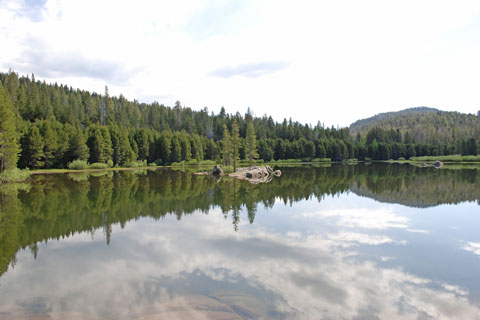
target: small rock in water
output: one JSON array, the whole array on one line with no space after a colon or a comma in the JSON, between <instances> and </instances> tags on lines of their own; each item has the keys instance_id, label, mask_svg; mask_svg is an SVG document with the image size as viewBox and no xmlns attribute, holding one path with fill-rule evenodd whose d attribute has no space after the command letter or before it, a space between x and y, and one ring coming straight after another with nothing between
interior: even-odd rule
<instances>
[{"instance_id":1,"label":"small rock in water","mask_svg":"<svg viewBox=\"0 0 480 320\"><path fill-rule=\"evenodd\" d=\"M216 167L214 167L212 172L214 176L215 175L223 175L224 173L222 169L217 165L214 166Z\"/></svg>"},{"instance_id":2,"label":"small rock in water","mask_svg":"<svg viewBox=\"0 0 480 320\"><path fill-rule=\"evenodd\" d=\"M441 161L437 160L435 162L434 160L433 166L437 168L441 167L442 165L443 167L443 163Z\"/></svg>"}]
</instances>

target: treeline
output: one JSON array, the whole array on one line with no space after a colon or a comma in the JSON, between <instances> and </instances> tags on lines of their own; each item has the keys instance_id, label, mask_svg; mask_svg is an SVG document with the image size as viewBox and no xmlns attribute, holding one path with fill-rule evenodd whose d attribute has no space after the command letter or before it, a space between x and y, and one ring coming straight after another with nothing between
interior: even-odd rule
<instances>
[{"instance_id":1,"label":"treeline","mask_svg":"<svg viewBox=\"0 0 480 320\"><path fill-rule=\"evenodd\" d=\"M107 86L103 95L56 84L48 84L36 80L33 74L29 77L20 77L14 72L0 73L0 171L17 166L21 168L64 168L75 160L83 160L92 163L103 163L113 166L126 166L138 161L163 165L182 161L191 162L207 160L229 164L238 159L252 160L257 158L267 161L271 160L329 158L335 161L357 158L385 159L436 154L442 155L463 152L469 142L469 155L474 152L472 141L460 141L440 146L436 144L415 144L415 137L407 134L391 136L390 132L380 133L379 129L354 139L347 128L326 128L319 123L315 127L285 119L281 122L275 122L271 116L254 117L250 111L245 114L228 115L223 107L217 115L205 108L197 112L177 102L173 108L156 103L147 104L127 100L124 96L110 97ZM230 143L235 134L235 149ZM372 133L377 136L371 140ZM478 142L473 138L476 147Z\"/></svg>"},{"instance_id":2,"label":"treeline","mask_svg":"<svg viewBox=\"0 0 480 320\"><path fill-rule=\"evenodd\" d=\"M415 138L407 131L403 136L399 129L395 130L391 129L387 130L378 127L374 127L369 130L365 136L358 133L355 140L355 147L356 157L360 159L386 160L393 159L408 159L412 157L429 156L440 156L456 154L467 155L478 155L478 141L472 137L464 139L457 139L454 144L450 144L442 142L432 144L420 143L416 143Z\"/></svg>"},{"instance_id":3,"label":"treeline","mask_svg":"<svg viewBox=\"0 0 480 320\"><path fill-rule=\"evenodd\" d=\"M417 143L430 145L441 144L455 145L459 141L465 140L474 137L480 137L480 116L472 114L468 114L457 112L452 112L442 111L432 108L420 107L418 108L412 108L396 112L381 113L373 117L356 121L350 127L351 132L355 135L358 133L366 135L368 131L375 127L379 127L385 130L398 130L404 135L408 133Z\"/></svg>"}]
</instances>

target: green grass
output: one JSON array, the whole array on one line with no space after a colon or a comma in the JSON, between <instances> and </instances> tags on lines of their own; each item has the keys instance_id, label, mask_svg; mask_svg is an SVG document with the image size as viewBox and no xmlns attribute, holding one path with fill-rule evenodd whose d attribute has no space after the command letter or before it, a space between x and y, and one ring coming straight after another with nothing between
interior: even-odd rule
<instances>
[{"instance_id":1,"label":"green grass","mask_svg":"<svg viewBox=\"0 0 480 320\"><path fill-rule=\"evenodd\" d=\"M412 161L421 162L434 161L438 160L444 162L480 162L480 155L474 156L451 155L450 155L446 156L431 156L415 157L411 157L410 160Z\"/></svg>"},{"instance_id":2,"label":"green grass","mask_svg":"<svg viewBox=\"0 0 480 320\"><path fill-rule=\"evenodd\" d=\"M14 169L6 170L0 174L0 183L21 182L25 181L29 179L31 172L27 169L21 170L17 168Z\"/></svg>"},{"instance_id":3,"label":"green grass","mask_svg":"<svg viewBox=\"0 0 480 320\"><path fill-rule=\"evenodd\" d=\"M203 160L199 161L195 159L190 159L192 160L185 161L185 160L178 162L174 162L169 165L175 167L182 166L213 166L217 164L217 162L213 160Z\"/></svg>"}]
</instances>

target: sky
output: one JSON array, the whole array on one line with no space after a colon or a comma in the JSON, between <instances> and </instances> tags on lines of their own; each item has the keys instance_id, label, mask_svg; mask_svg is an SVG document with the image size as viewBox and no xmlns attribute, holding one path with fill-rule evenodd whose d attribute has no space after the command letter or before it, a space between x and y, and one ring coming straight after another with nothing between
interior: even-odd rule
<instances>
[{"instance_id":1,"label":"sky","mask_svg":"<svg viewBox=\"0 0 480 320\"><path fill-rule=\"evenodd\" d=\"M0 0L0 71L5 72L12 69L21 75L34 73L37 80L62 83L76 88L103 93L106 84L111 95L120 95L143 102L157 102L172 106L178 100L185 106L198 110L206 107L217 114L223 105L228 113L245 113L249 107L256 116L271 115L277 122L287 118L314 125L319 121L327 126L347 126L357 120L385 112L420 106L434 107L442 110L475 113L480 109L480 1L405 0L401 1L378 0L306 1L257 0L125 1L119 0L83 1L25 0Z\"/></svg>"}]
</instances>

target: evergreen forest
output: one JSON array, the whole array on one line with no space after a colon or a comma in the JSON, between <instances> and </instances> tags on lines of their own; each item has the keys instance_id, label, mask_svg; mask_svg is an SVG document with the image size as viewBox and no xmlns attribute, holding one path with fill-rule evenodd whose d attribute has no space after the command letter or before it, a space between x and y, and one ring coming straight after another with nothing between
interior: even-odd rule
<instances>
[{"instance_id":1,"label":"evergreen forest","mask_svg":"<svg viewBox=\"0 0 480 320\"><path fill-rule=\"evenodd\" d=\"M349 128L325 127L319 122L314 126L287 119L277 123L270 115L254 116L252 112L228 114L224 108L216 115L206 107L197 111L183 105L177 101L174 106L166 106L156 102L148 104L128 100L123 96L110 96L106 86L103 95L57 84L50 84L36 80L34 75L21 76L12 71L0 74L0 172L17 167L35 169L66 168L75 161L103 164L107 166L132 166L137 163L163 165L182 162L194 164L207 160L234 166L238 159L252 163L257 159L265 161L299 159L306 161L328 158L334 161L353 159L366 160L408 159L414 156L429 156L459 154L466 155L478 155L480 120L469 124L472 130L449 131L448 139L433 139L438 133L430 123L418 123L424 133L420 139L416 131L375 126L352 134ZM445 117L444 122L450 121L446 115L438 114Z\"/></svg>"}]
</instances>

